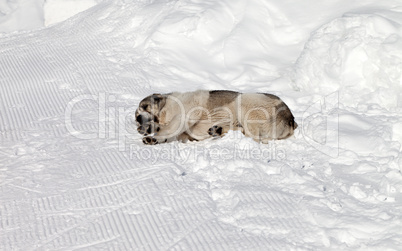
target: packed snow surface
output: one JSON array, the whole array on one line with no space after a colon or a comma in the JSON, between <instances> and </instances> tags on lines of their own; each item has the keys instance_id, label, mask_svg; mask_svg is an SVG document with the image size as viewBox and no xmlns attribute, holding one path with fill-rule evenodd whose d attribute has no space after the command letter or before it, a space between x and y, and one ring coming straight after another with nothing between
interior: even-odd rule
<instances>
[{"instance_id":1,"label":"packed snow surface","mask_svg":"<svg viewBox=\"0 0 402 251\"><path fill-rule=\"evenodd\" d=\"M263 0L46 0L0 0L0 250L401 250L402 244L402 4L400 0L366 1L335 0L331 1ZM187 143L172 143L145 147L136 129L133 113L141 99L150 94L177 91L192 91L197 89L227 89L244 92L267 92L280 96L292 110L299 125L293 138L264 145L257 143L238 132L230 132L221 139Z\"/></svg>"}]
</instances>

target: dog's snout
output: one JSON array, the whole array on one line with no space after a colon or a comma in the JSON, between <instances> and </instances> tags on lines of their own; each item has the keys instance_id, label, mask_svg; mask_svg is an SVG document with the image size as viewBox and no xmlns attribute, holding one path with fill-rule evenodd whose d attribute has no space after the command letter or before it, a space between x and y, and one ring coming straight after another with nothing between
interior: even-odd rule
<instances>
[{"instance_id":1,"label":"dog's snout","mask_svg":"<svg viewBox=\"0 0 402 251\"><path fill-rule=\"evenodd\" d=\"M136 118L136 121L140 124L144 123L143 122L143 116L142 115L138 115Z\"/></svg>"}]
</instances>

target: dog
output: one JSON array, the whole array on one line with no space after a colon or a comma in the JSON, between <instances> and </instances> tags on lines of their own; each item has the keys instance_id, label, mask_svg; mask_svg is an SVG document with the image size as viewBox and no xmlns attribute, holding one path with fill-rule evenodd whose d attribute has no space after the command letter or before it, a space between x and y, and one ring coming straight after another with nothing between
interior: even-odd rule
<instances>
[{"instance_id":1,"label":"dog","mask_svg":"<svg viewBox=\"0 0 402 251\"><path fill-rule=\"evenodd\" d=\"M294 134L294 130L298 127L293 115L287 105L277 96L264 93L242 93L226 90L199 90L192 92L176 92L165 94L153 94L143 99L135 113L138 132L143 135L143 143L149 145L179 141L183 142L192 141L199 141L213 137L221 137L230 130L239 130L246 136L265 144L272 140L286 139Z\"/></svg>"}]
</instances>

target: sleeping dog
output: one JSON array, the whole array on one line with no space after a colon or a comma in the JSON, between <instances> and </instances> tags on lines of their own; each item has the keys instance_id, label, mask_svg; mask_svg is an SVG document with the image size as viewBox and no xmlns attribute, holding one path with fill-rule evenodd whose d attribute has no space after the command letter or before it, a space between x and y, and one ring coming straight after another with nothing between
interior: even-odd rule
<instances>
[{"instance_id":1,"label":"sleeping dog","mask_svg":"<svg viewBox=\"0 0 402 251\"><path fill-rule=\"evenodd\" d=\"M153 94L143 99L140 103L136 113L136 119L139 133L144 135L143 142L151 145L178 140L184 142L196 140L198 141L212 137L220 137L230 130L239 130L245 135L252 138L258 142L267 143L271 140L280 139L285 139L293 135L294 131L298 126L288 106L278 97L272 94L260 93L242 93L231 91L219 90L215 91L197 90L199 91L181 93L177 92L166 94Z\"/></svg>"}]
</instances>

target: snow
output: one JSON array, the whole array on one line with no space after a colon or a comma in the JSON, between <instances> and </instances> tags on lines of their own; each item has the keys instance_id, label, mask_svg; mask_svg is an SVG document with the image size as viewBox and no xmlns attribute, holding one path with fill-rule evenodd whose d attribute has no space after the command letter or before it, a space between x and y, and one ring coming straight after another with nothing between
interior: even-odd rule
<instances>
[{"instance_id":1,"label":"snow","mask_svg":"<svg viewBox=\"0 0 402 251\"><path fill-rule=\"evenodd\" d=\"M257 250L399 250L402 245L402 114L402 5L399 0L369 1L328 1L196 0L169 1L165 0L0 0L0 237L0 250ZM144 146L136 129L133 114L140 100L153 92L191 91L197 89L228 89L245 92L268 92L280 96L292 110L299 125L294 137L281 141L259 144L237 132L229 132L223 139Z\"/></svg>"},{"instance_id":2,"label":"snow","mask_svg":"<svg viewBox=\"0 0 402 251\"><path fill-rule=\"evenodd\" d=\"M17 1L9 0L0 0L0 32L12 32L16 30L27 30L36 29L42 27L44 22L43 15L43 7L44 0L15 0Z\"/></svg>"},{"instance_id":3,"label":"snow","mask_svg":"<svg viewBox=\"0 0 402 251\"><path fill-rule=\"evenodd\" d=\"M44 25L47 26L63 21L67 19L96 5L98 1L94 0L46 0L43 6L44 16Z\"/></svg>"}]
</instances>

